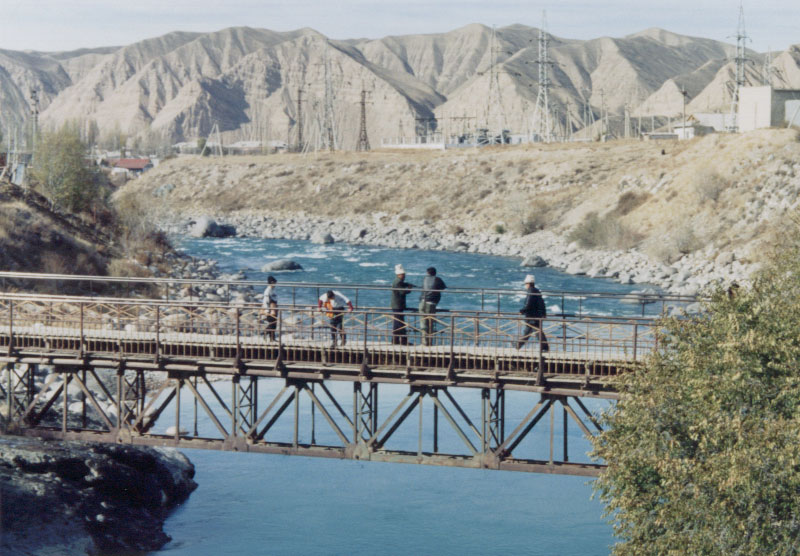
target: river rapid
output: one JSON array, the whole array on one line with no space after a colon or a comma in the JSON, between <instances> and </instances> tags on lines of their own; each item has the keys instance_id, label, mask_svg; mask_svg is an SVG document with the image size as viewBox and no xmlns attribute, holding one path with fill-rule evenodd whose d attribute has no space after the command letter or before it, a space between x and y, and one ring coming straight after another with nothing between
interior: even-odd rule
<instances>
[{"instance_id":1,"label":"river rapid","mask_svg":"<svg viewBox=\"0 0 800 556\"><path fill-rule=\"evenodd\" d=\"M193 450L183 450L196 467L197 490L165 523L165 530L173 539L157 555L290 554L415 554L460 555L469 554L606 555L614 541L612 528L602 516L603 506L592 498L591 478L425 466ZM519 288L520 296L501 298L501 309L514 311L522 305L522 281L530 269L519 268L519 259L474 254L371 247L344 244L318 245L308 242L244 238L186 239L179 246L188 255L217 260L221 271L231 274L243 269L249 279L266 279L260 267L273 260L291 258L305 267L302 271L274 273L280 282L318 282L390 285L395 263L404 264L410 282L420 285L425 268L434 265L450 288ZM637 287L565 274L550 268L534 269L540 289L628 293ZM600 299L579 303L582 310L604 315L641 315L641 306ZM509 393L505 401L508 422L519 421L539 398L531 394ZM569 431L571 459L588 462L589 444L574 424ZM479 309L480 298L445 293L440 306L455 309ZM577 311L579 301L573 296L545 297L549 313ZM525 454L545 458L547 427L526 440ZM405 386L381 389L382 416L408 392ZM466 411L480 415L480 393L458 393ZM263 405L280 389L278 381L259 381L259 400ZM384 293L361 294L360 305L389 305ZM416 445L415 426L398 429L398 442ZM352 396L352 385L333 384L335 395ZM601 401L589 406L597 412L604 407ZM661 309L650 305L644 309L651 314ZM300 412L310 412L310 405L304 404ZM413 293L408 299L413 306L417 298ZM189 403L182 409L189 419ZM201 420L201 431L211 425Z\"/></svg>"}]
</instances>

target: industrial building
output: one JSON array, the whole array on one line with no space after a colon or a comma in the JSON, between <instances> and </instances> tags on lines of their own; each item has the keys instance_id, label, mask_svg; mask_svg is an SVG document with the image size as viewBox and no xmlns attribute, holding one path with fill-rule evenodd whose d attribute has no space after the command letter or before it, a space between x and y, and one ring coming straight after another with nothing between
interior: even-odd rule
<instances>
[{"instance_id":1,"label":"industrial building","mask_svg":"<svg viewBox=\"0 0 800 556\"><path fill-rule=\"evenodd\" d=\"M739 94L738 113L738 129L743 132L757 129L773 127L786 127L790 125L800 125L800 90L776 89L769 86L760 86L756 87L742 87Z\"/></svg>"}]
</instances>

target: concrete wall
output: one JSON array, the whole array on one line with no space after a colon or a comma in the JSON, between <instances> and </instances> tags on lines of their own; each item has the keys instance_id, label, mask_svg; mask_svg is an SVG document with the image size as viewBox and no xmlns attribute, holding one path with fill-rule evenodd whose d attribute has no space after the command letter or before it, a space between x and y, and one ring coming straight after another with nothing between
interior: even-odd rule
<instances>
[{"instance_id":1,"label":"concrete wall","mask_svg":"<svg viewBox=\"0 0 800 556\"><path fill-rule=\"evenodd\" d=\"M738 125L739 131L743 132L772 126L772 88L768 86L761 87L744 87L740 89L738 116Z\"/></svg>"},{"instance_id":2,"label":"concrete wall","mask_svg":"<svg viewBox=\"0 0 800 556\"><path fill-rule=\"evenodd\" d=\"M745 87L740 90L738 121L739 130L744 132L762 128L785 126L789 118L791 118L794 110L787 107L792 101L800 101L800 90L776 90L766 86L760 87Z\"/></svg>"},{"instance_id":3,"label":"concrete wall","mask_svg":"<svg viewBox=\"0 0 800 556\"><path fill-rule=\"evenodd\" d=\"M789 125L800 126L800 100L789 100L785 102L786 113L784 120L783 125Z\"/></svg>"}]
</instances>

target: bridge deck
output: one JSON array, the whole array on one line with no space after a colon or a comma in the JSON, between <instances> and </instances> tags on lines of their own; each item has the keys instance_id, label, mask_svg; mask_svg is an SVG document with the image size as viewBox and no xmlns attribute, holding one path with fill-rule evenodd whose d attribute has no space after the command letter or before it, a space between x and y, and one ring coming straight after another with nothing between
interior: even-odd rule
<instances>
[{"instance_id":1,"label":"bridge deck","mask_svg":"<svg viewBox=\"0 0 800 556\"><path fill-rule=\"evenodd\" d=\"M259 306L0 294L0 361L6 362L6 382L0 385L0 397L5 397L5 424L24 433L47 437L236 450L561 473L596 474L601 465L569 461L567 447L567 420L574 421L587 436L600 426L579 398L584 397L616 398L613 376L637 366L657 345L656 327L647 318L549 318L541 321L551 349L544 351L535 331L521 349L515 349L519 340L531 330L519 316L497 313L452 313L435 315L433 333L426 334L422 315L405 315L407 345L392 343L393 314L385 309L358 310L344 315L347 344L332 347L328 320L313 307L282 307L277 311L273 340L263 310ZM300 397L308 397L339 438L334 444L300 440L301 416L298 409ZM180 428L181 397L188 394L205 410L217 431L217 436L192 435ZM505 430L505 391L538 392L541 398L512 432ZM549 458L521 456L517 447L549 411L551 432ZM392 448L386 444L415 408L420 411L418 450ZM379 419L378 386L402 383L410 391L384 421ZM481 417L471 416L449 392L450 388L479 390ZM439 419L444 419L466 448L463 453L442 451L439 442ZM278 379L284 384L280 392L260 414L257 384L262 379ZM265 440L286 410L295 405L293 438ZM328 380L353 383L352 413L326 386ZM554 458L555 405L563 408L564 458ZM110 403L101 401L88 386L87 376L101 385L103 373L115 375L116 389L100 386ZM228 400L208 379L210 373L228 376L233 389ZM55 365L54 382L43 384L35 377L37 365ZM153 427L164 420L168 408L174 408L174 434L159 432ZM161 378L155 391L145 385L144 370ZM433 402L433 414L423 412L423 399ZM433 446L423 451L423 437L433 435ZM72 414L76 402L83 408L79 422ZM213 398L197 389L201 379ZM88 427L87 414L93 415L97 424ZM70 391L70 384L80 385L79 394ZM435 424L423 427L423 415ZM328 396L327 403L315 385Z\"/></svg>"}]
</instances>

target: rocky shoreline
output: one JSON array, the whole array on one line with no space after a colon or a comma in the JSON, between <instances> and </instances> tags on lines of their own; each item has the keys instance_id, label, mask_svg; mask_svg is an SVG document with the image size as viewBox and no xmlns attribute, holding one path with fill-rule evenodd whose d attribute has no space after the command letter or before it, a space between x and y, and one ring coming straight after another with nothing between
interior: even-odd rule
<instances>
[{"instance_id":1,"label":"rocky shoreline","mask_svg":"<svg viewBox=\"0 0 800 556\"><path fill-rule=\"evenodd\" d=\"M193 481L194 467L185 456L175 450L63 441L56 442L22 437L0 436L0 553L7 555L127 553L157 550L171 539L163 530L163 523L169 512L188 497L198 485Z\"/></svg>"},{"instance_id":2,"label":"rocky shoreline","mask_svg":"<svg viewBox=\"0 0 800 556\"><path fill-rule=\"evenodd\" d=\"M337 220L326 220L301 213L291 216L239 212L220 215L183 215L172 218L162 225L170 233L201 235L206 226L216 230L224 226L230 235L271 239L309 240L319 243L334 241L387 247L453 251L517 257L522 259L522 266L549 266L569 274L612 279L624 284L654 285L672 294L694 296L716 286L724 287L734 282L745 283L758 265L739 261L734 253L729 251L718 253L710 246L686 256L669 265L658 262L635 250L621 251L589 250L546 230L520 237L507 233L473 233L460 228L443 229L438 224L403 222L384 214L376 214L371 217L355 216ZM215 221L224 222L220 227Z\"/></svg>"}]
</instances>

